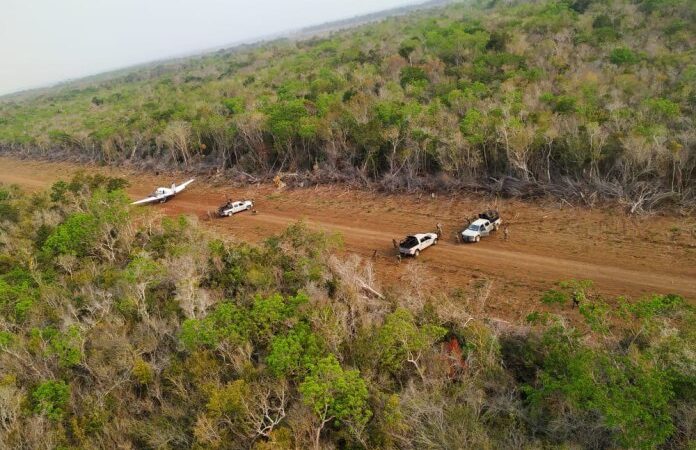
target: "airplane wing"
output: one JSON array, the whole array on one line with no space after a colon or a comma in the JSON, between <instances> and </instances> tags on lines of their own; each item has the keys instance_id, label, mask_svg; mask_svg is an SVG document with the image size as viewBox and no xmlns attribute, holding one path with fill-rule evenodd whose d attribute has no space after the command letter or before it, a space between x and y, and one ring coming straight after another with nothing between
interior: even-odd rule
<instances>
[{"instance_id":1,"label":"airplane wing","mask_svg":"<svg viewBox=\"0 0 696 450\"><path fill-rule=\"evenodd\" d=\"M157 197L151 196L146 198L130 203L132 204L130 205L138 205L147 204L159 201L163 200L162 199L161 197Z\"/></svg>"},{"instance_id":2,"label":"airplane wing","mask_svg":"<svg viewBox=\"0 0 696 450\"><path fill-rule=\"evenodd\" d=\"M174 187L174 192L177 193L178 193L184 190L188 185L194 181L194 179L191 179L179 185Z\"/></svg>"}]
</instances>

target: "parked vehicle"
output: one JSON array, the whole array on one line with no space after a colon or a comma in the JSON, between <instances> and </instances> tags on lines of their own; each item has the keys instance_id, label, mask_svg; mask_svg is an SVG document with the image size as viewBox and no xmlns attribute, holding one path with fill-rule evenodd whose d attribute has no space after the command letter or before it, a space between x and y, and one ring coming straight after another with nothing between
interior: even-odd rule
<instances>
[{"instance_id":1,"label":"parked vehicle","mask_svg":"<svg viewBox=\"0 0 696 450\"><path fill-rule=\"evenodd\" d=\"M419 256L420 252L429 247L437 243L438 237L436 233L424 233L407 236L403 241L399 243L399 253L406 256L412 256L416 257Z\"/></svg>"},{"instance_id":2,"label":"parked vehicle","mask_svg":"<svg viewBox=\"0 0 696 450\"><path fill-rule=\"evenodd\" d=\"M502 222L497 211L493 210L489 210L480 214L476 220L469 224L467 228L461 232L461 237L464 242L480 242L481 237L489 235L492 231L498 230Z\"/></svg>"},{"instance_id":3,"label":"parked vehicle","mask_svg":"<svg viewBox=\"0 0 696 450\"><path fill-rule=\"evenodd\" d=\"M239 212L251 210L253 207L253 200L245 200L243 201L229 201L223 205L219 207L217 213L219 217L228 217Z\"/></svg>"}]
</instances>

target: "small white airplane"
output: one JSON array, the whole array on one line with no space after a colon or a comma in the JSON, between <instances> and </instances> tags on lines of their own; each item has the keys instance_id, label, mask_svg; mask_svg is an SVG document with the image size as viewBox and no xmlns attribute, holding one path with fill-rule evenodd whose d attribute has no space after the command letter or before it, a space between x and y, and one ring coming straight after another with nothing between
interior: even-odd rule
<instances>
[{"instance_id":1,"label":"small white airplane","mask_svg":"<svg viewBox=\"0 0 696 450\"><path fill-rule=\"evenodd\" d=\"M130 203L133 205L137 205L153 203L157 202L162 203L166 202L171 198L185 189L188 185L194 181L194 179L191 179L179 185L173 184L172 183L171 188L161 187L157 188L151 195L143 199Z\"/></svg>"}]
</instances>

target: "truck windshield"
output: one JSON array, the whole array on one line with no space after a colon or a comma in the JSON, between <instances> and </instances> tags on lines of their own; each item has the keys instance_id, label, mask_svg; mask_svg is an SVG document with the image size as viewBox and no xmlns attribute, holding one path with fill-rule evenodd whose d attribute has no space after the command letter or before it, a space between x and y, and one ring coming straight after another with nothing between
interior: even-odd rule
<instances>
[{"instance_id":1,"label":"truck windshield","mask_svg":"<svg viewBox=\"0 0 696 450\"><path fill-rule=\"evenodd\" d=\"M479 231L479 227L480 226L476 225L473 224L468 227L468 230L475 231Z\"/></svg>"}]
</instances>

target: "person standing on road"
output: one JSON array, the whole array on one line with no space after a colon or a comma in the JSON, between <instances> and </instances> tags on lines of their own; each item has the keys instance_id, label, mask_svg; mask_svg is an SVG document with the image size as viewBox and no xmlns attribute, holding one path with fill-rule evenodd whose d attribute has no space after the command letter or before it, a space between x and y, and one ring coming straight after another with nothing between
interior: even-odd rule
<instances>
[{"instance_id":1,"label":"person standing on road","mask_svg":"<svg viewBox=\"0 0 696 450\"><path fill-rule=\"evenodd\" d=\"M438 222L436 225L437 231L437 235L438 239L442 237L443 232L443 228L441 223Z\"/></svg>"},{"instance_id":2,"label":"person standing on road","mask_svg":"<svg viewBox=\"0 0 696 450\"><path fill-rule=\"evenodd\" d=\"M509 228L508 224L505 224L503 228L504 238L505 241L508 241L509 239Z\"/></svg>"},{"instance_id":3,"label":"person standing on road","mask_svg":"<svg viewBox=\"0 0 696 450\"><path fill-rule=\"evenodd\" d=\"M392 239L393 247L398 250L398 244L396 239Z\"/></svg>"}]
</instances>

